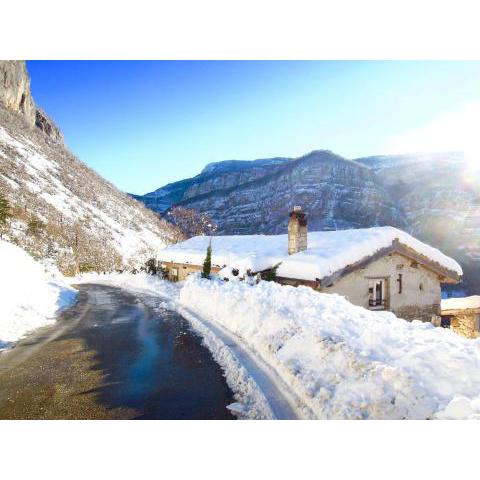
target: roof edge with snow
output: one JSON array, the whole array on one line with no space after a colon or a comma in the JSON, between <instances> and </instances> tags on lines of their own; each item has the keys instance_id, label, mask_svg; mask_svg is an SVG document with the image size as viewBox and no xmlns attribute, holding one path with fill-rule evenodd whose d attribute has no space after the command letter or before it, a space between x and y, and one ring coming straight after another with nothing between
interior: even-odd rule
<instances>
[{"instance_id":1,"label":"roof edge with snow","mask_svg":"<svg viewBox=\"0 0 480 480\"><path fill-rule=\"evenodd\" d=\"M336 271L332 274L318 279L323 285L328 286L332 285L345 275L365 266L374 261L379 259L384 256L393 253L397 253L414 261L431 271L440 277L442 283L448 283L455 284L459 282L461 277L456 271L446 268L439 263L418 252L412 248L405 244L400 242L398 238L395 238L390 246L379 249L374 253L365 257L354 263Z\"/></svg>"}]
</instances>

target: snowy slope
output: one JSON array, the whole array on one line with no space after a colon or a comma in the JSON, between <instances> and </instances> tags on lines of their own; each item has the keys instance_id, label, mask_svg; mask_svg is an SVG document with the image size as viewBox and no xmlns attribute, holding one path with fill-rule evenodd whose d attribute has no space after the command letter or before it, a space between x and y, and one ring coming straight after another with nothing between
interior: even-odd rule
<instances>
[{"instance_id":1,"label":"snowy slope","mask_svg":"<svg viewBox=\"0 0 480 480\"><path fill-rule=\"evenodd\" d=\"M64 144L62 133L49 117L36 106L30 92L30 80L24 61L0 61L0 194L10 202L12 218L5 227L1 227L0 232L7 239L21 246L38 258L52 258L64 273L72 274L79 271L121 269L141 266L159 248L180 238L178 230L165 221L102 178L75 157Z\"/></svg>"},{"instance_id":2,"label":"snowy slope","mask_svg":"<svg viewBox=\"0 0 480 480\"><path fill-rule=\"evenodd\" d=\"M31 330L53 322L56 312L60 309L67 306L73 302L76 294L74 290L66 284L60 274L53 275L47 272L44 266L37 262L33 258L20 248L4 241L0 240L0 290L1 294L0 309L0 350L5 348Z\"/></svg>"},{"instance_id":3,"label":"snowy slope","mask_svg":"<svg viewBox=\"0 0 480 480\"><path fill-rule=\"evenodd\" d=\"M354 306L338 295L320 294L305 287L296 288L265 282L252 286L239 282L210 281L191 276L181 289L180 300L183 305L201 316L221 325L240 337L276 370L317 418L346 419L375 419L480 418L480 340L465 339L448 330L419 322L406 322L387 312L373 312Z\"/></svg>"},{"instance_id":4,"label":"snowy slope","mask_svg":"<svg viewBox=\"0 0 480 480\"><path fill-rule=\"evenodd\" d=\"M22 119L0 107L0 193L7 198L12 206L13 218L5 237L23 246L38 258L49 256L55 258L60 269L66 273L73 273L81 269L94 269L102 270L138 266L154 254L157 249L173 241L177 233L175 227L160 219L153 213L103 179L77 159L62 144L51 144L41 131L29 128L22 123ZM44 225L43 231L32 233L28 227L32 221L41 221Z\"/></svg>"}]
</instances>

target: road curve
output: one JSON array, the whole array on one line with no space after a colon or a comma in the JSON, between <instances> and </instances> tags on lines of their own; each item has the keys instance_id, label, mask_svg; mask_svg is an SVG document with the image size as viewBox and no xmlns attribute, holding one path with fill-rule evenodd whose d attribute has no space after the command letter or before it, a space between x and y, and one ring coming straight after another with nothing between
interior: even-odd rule
<instances>
[{"instance_id":1,"label":"road curve","mask_svg":"<svg viewBox=\"0 0 480 480\"><path fill-rule=\"evenodd\" d=\"M220 325L203 318L181 305L174 299L163 297L185 318L191 322L194 327L198 323L202 325L226 346L238 360L245 369L250 377L254 381L265 398L272 412L275 419L290 420L315 418L311 411L295 394L272 367L268 364L239 337ZM150 296L137 292L148 304Z\"/></svg>"},{"instance_id":2,"label":"road curve","mask_svg":"<svg viewBox=\"0 0 480 480\"><path fill-rule=\"evenodd\" d=\"M295 419L312 418L312 414L270 366L240 338L218 324L199 317L179 304L175 298L163 297L166 302L159 302L159 296L103 284L84 284L78 286L79 294L77 304L62 313L56 325L42 329L23 340L11 351L0 355L0 418L135 418L166 419L189 418L222 419L233 418L226 406L234 402L233 393L227 386L221 370L199 338L191 330L191 326L201 334L205 329L226 347L245 370L265 399L274 419Z\"/></svg>"}]
</instances>

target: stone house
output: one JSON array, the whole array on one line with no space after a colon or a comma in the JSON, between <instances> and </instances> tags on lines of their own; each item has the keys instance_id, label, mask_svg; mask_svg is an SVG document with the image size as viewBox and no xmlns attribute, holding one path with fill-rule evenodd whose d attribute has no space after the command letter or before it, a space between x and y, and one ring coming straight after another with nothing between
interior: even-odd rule
<instances>
[{"instance_id":1,"label":"stone house","mask_svg":"<svg viewBox=\"0 0 480 480\"><path fill-rule=\"evenodd\" d=\"M185 280L191 273L201 272L203 268L203 259L200 263L194 264L187 262L189 261L184 262L164 261L159 261L159 266L166 271L167 279L172 282L176 282ZM216 265L212 265L211 270L212 274L217 274L222 268Z\"/></svg>"},{"instance_id":2,"label":"stone house","mask_svg":"<svg viewBox=\"0 0 480 480\"><path fill-rule=\"evenodd\" d=\"M201 271L208 243L212 241L212 272L227 280L243 279L247 276L264 276L277 264L276 281L285 285L310 287L320 292L340 294L356 305L373 310L390 310L401 318L427 321L440 320L441 283L457 283L462 273L461 267L453 260L436 249L393 227L382 227L309 233L306 213L299 207L294 207L289 216L288 235L240 235L209 237L195 237L181 243L169 246L159 252L159 259L172 281L183 280L192 272Z\"/></svg>"},{"instance_id":3,"label":"stone house","mask_svg":"<svg viewBox=\"0 0 480 480\"><path fill-rule=\"evenodd\" d=\"M480 296L476 295L474 296L459 298L450 298L441 300L441 325L467 338L478 338L480 335Z\"/></svg>"}]
</instances>

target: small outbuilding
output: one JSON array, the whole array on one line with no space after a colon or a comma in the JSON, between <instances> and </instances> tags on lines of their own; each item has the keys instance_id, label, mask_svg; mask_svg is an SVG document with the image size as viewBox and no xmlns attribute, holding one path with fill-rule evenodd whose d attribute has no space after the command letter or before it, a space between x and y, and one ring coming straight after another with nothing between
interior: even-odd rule
<instances>
[{"instance_id":1,"label":"small outbuilding","mask_svg":"<svg viewBox=\"0 0 480 480\"><path fill-rule=\"evenodd\" d=\"M441 323L443 327L449 328L453 331L467 338L476 338L480 336L480 296L476 295L462 298L450 298L441 300Z\"/></svg>"}]
</instances>

